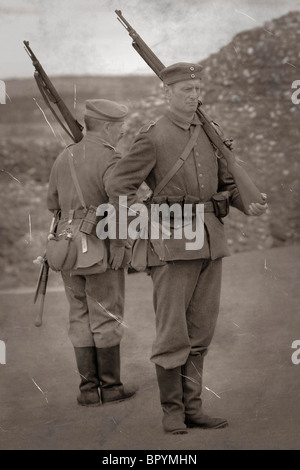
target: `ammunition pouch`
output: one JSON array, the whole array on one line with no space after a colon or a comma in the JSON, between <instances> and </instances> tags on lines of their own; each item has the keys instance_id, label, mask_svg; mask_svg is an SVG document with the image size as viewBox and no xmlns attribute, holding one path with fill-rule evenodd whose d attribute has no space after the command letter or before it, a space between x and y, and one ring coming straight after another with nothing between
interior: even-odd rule
<instances>
[{"instance_id":1,"label":"ammunition pouch","mask_svg":"<svg viewBox=\"0 0 300 470\"><path fill-rule=\"evenodd\" d=\"M79 229L79 231L88 235L91 234L97 223L97 219L96 212L97 208L95 206L91 205L90 205L84 217L81 222Z\"/></svg>"},{"instance_id":2,"label":"ammunition pouch","mask_svg":"<svg viewBox=\"0 0 300 470\"><path fill-rule=\"evenodd\" d=\"M192 205L192 214L195 215L196 213L196 206L200 204L204 205L204 212L214 212L218 218L225 217L229 212L229 192L227 191L215 193L210 201L203 202L197 197L187 194L184 196L166 196L168 195L152 197L152 201L148 202L149 206L151 202L158 204L166 204L170 206L174 204L179 204L184 210L184 205ZM173 214L171 212L170 216L171 220L173 218Z\"/></svg>"},{"instance_id":3,"label":"ammunition pouch","mask_svg":"<svg viewBox=\"0 0 300 470\"><path fill-rule=\"evenodd\" d=\"M219 192L213 195L212 197L212 201L214 208L215 215L219 218L222 218L227 216L229 212L230 203L229 198L230 194L229 191L222 191L224 192Z\"/></svg>"}]
</instances>

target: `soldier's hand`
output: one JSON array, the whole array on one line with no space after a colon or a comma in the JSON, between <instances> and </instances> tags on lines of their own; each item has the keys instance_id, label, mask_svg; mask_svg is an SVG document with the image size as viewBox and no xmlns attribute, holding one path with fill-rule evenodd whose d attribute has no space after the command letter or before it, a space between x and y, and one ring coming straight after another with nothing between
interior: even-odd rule
<instances>
[{"instance_id":1,"label":"soldier's hand","mask_svg":"<svg viewBox=\"0 0 300 470\"><path fill-rule=\"evenodd\" d=\"M112 269L117 270L121 267L124 258L125 250L125 246L115 246L112 244L110 244L110 252L109 265L110 263Z\"/></svg>"},{"instance_id":2,"label":"soldier's hand","mask_svg":"<svg viewBox=\"0 0 300 470\"><path fill-rule=\"evenodd\" d=\"M231 150L233 150L233 139L226 139L224 142L225 145Z\"/></svg>"},{"instance_id":3,"label":"soldier's hand","mask_svg":"<svg viewBox=\"0 0 300 470\"><path fill-rule=\"evenodd\" d=\"M265 213L267 213L266 212L268 208L268 204L266 203L262 204L258 203L252 203L249 205L248 214L251 216L259 216ZM262 196L265 201L267 199L267 195L263 193L261 193Z\"/></svg>"}]
</instances>

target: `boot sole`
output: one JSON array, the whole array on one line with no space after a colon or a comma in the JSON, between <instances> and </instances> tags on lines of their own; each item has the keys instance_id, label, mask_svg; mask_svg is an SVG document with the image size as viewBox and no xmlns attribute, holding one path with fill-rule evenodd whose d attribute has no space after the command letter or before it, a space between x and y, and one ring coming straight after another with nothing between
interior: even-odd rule
<instances>
[{"instance_id":1,"label":"boot sole","mask_svg":"<svg viewBox=\"0 0 300 470\"><path fill-rule=\"evenodd\" d=\"M80 406L95 406L93 407L97 406L100 406L100 401L99 401L96 403L80 403L77 399L77 404Z\"/></svg>"},{"instance_id":2,"label":"boot sole","mask_svg":"<svg viewBox=\"0 0 300 470\"><path fill-rule=\"evenodd\" d=\"M221 429L227 427L228 427L228 423L226 422L222 423L219 423L221 424L214 426L210 426L193 423L186 423L187 427L190 428L194 428L211 429Z\"/></svg>"},{"instance_id":3,"label":"boot sole","mask_svg":"<svg viewBox=\"0 0 300 470\"><path fill-rule=\"evenodd\" d=\"M79 406L92 407L99 407L100 405L100 403L90 404L85 404L77 402L77 403Z\"/></svg>"},{"instance_id":4,"label":"boot sole","mask_svg":"<svg viewBox=\"0 0 300 470\"><path fill-rule=\"evenodd\" d=\"M116 400L102 401L102 405L107 405L119 403L125 401L130 400L135 397L136 394L132 394L134 395L125 398L121 398Z\"/></svg>"},{"instance_id":5,"label":"boot sole","mask_svg":"<svg viewBox=\"0 0 300 470\"><path fill-rule=\"evenodd\" d=\"M188 431L184 429L180 430L170 431L166 431L168 435L169 434L176 435L181 435L188 434Z\"/></svg>"}]
</instances>

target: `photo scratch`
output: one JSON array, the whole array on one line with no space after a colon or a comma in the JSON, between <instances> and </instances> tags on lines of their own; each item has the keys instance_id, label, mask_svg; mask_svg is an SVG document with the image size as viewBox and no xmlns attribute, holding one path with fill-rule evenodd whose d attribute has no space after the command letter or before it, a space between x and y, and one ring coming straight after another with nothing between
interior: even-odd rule
<instances>
[{"instance_id":1,"label":"photo scratch","mask_svg":"<svg viewBox=\"0 0 300 470\"><path fill-rule=\"evenodd\" d=\"M46 391L45 393L31 376L31 380L32 380L34 384L43 395L45 399L45 400L48 404L48 398L47 400Z\"/></svg>"}]
</instances>

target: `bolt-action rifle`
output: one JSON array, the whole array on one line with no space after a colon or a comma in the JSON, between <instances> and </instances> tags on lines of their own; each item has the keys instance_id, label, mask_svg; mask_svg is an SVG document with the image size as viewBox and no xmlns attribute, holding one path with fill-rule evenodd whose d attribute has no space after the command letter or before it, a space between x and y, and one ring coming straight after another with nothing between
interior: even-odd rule
<instances>
[{"instance_id":1,"label":"bolt-action rifle","mask_svg":"<svg viewBox=\"0 0 300 470\"><path fill-rule=\"evenodd\" d=\"M25 49L32 61L35 70L34 75L37 85L46 104L53 114L57 121L72 140L76 143L80 141L83 137L83 127L73 116L58 93L42 66L30 47L28 41L23 41ZM40 301L34 324L38 327L42 325L43 311L48 279L49 269L46 253L42 256L38 256L34 263L41 265L36 287L34 299L34 305L39 298ZM51 103L57 106L64 121L63 123L62 120L52 106ZM56 215L52 220L50 232L53 232L56 219Z\"/></svg>"},{"instance_id":2,"label":"bolt-action rifle","mask_svg":"<svg viewBox=\"0 0 300 470\"><path fill-rule=\"evenodd\" d=\"M216 123L209 118L202 109L202 102L199 100L196 112L210 141L213 145L225 159L227 163L228 170L231 174L239 191L244 208L244 211L247 215L250 203L259 203L264 204L266 200L242 167L237 162L234 154L231 148L232 144L230 139L224 139ZM119 21L125 28L132 39L132 46L161 80L160 72L165 66L127 21L120 10L115 10Z\"/></svg>"},{"instance_id":3,"label":"bolt-action rifle","mask_svg":"<svg viewBox=\"0 0 300 470\"><path fill-rule=\"evenodd\" d=\"M83 127L73 116L58 93L48 76L30 47L28 41L23 41L25 49L32 61L33 65L35 68L34 77L38 87L46 104L53 114L55 118L64 130L75 143L80 141L83 137L83 132L82 134ZM55 104L58 108L65 122L65 125L52 106L51 103Z\"/></svg>"}]
</instances>

